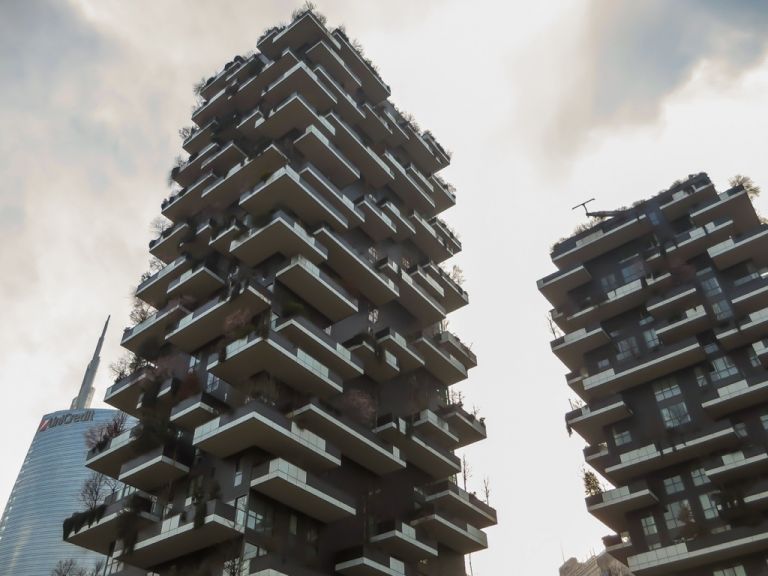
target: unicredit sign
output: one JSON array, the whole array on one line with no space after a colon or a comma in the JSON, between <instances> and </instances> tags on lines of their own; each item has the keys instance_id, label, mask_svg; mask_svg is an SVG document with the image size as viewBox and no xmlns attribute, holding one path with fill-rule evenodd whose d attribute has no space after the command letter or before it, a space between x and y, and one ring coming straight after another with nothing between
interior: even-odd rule
<instances>
[{"instance_id":1,"label":"unicredit sign","mask_svg":"<svg viewBox=\"0 0 768 576\"><path fill-rule=\"evenodd\" d=\"M57 426L70 424L74 422L84 422L93 421L94 417L94 410L89 410L82 413L69 413L58 416L43 418L39 427L38 432L42 432Z\"/></svg>"}]
</instances>

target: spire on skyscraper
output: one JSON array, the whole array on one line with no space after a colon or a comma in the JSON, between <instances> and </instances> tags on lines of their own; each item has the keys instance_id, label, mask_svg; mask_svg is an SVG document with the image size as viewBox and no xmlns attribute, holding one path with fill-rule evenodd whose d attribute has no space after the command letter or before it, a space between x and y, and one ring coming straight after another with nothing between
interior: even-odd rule
<instances>
[{"instance_id":1,"label":"spire on skyscraper","mask_svg":"<svg viewBox=\"0 0 768 576\"><path fill-rule=\"evenodd\" d=\"M100 354L107 328L111 316L108 316L99 339L92 358L87 367L81 385L78 395L72 401L70 409L86 409L90 407L94 392L93 384L100 361Z\"/></svg>"}]
</instances>

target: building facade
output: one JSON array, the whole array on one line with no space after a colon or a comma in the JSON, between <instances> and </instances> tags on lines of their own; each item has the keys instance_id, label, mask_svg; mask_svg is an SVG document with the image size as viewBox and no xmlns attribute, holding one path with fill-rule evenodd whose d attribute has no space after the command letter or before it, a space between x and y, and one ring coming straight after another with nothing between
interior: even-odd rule
<instances>
[{"instance_id":1,"label":"building facade","mask_svg":"<svg viewBox=\"0 0 768 576\"><path fill-rule=\"evenodd\" d=\"M190 156L170 174L179 187L161 206L172 225L150 244L150 253L166 265L138 285L136 296L157 311L123 334L122 344L145 365L110 388L104 401L137 417L140 424L90 453L87 465L140 490L127 500L110 502L104 519L78 532L81 545L111 550L110 573L120 573L132 566L164 576L174 574L465 576L464 556L488 546L484 528L497 522L492 507L456 483L462 465L453 450L486 438L485 421L465 409L449 387L465 379L476 357L455 335L442 329L447 314L469 303L467 294L442 264L461 249L460 241L438 214L455 204L454 190L436 174L450 162L445 150L389 101L390 89L342 29L329 30L321 16L304 10L287 25L267 30L258 41L258 53L236 58L200 87L201 104L194 112L182 146Z\"/></svg>"},{"instance_id":2,"label":"building facade","mask_svg":"<svg viewBox=\"0 0 768 576\"><path fill-rule=\"evenodd\" d=\"M86 446L84 436L92 427L108 423L118 411L106 409L59 410L43 416L18 475L0 522L0 573L16 576L47 576L60 560L75 559L81 567L90 567L100 560L105 560L104 556L62 541L61 522L80 506L79 495L83 483L92 472L85 467Z\"/></svg>"},{"instance_id":3,"label":"building facade","mask_svg":"<svg viewBox=\"0 0 768 576\"><path fill-rule=\"evenodd\" d=\"M628 568L606 553L592 556L583 562L579 562L576 558L570 558L559 568L559 576L633 576Z\"/></svg>"},{"instance_id":4,"label":"building facade","mask_svg":"<svg viewBox=\"0 0 768 576\"><path fill-rule=\"evenodd\" d=\"M588 511L617 533L604 539L609 553L626 562L635 575L740 576L768 574L768 500L766 434L768 427L768 356L765 345L768 334L768 227L758 217L747 192L741 185L718 194L706 174L698 174L628 209L598 214L606 219L555 245L550 256L559 270L538 282L539 289L553 305L552 319L565 335L552 341L552 350L570 371L566 381L582 403L565 416L568 429L580 434L587 442L585 461L615 488L594 490L586 500Z\"/></svg>"}]
</instances>

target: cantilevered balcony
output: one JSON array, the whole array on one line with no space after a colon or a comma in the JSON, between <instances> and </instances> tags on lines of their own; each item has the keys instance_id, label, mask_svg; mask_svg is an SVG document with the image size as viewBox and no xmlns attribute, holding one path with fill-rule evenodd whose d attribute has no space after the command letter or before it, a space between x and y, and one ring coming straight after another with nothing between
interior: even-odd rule
<instances>
[{"instance_id":1,"label":"cantilevered balcony","mask_svg":"<svg viewBox=\"0 0 768 576\"><path fill-rule=\"evenodd\" d=\"M191 299L196 302L204 301L217 291L223 288L225 283L223 279L217 274L204 262L191 269L186 271L172 280L168 285L167 290L167 297L173 299L185 297Z\"/></svg>"},{"instance_id":2,"label":"cantilevered balcony","mask_svg":"<svg viewBox=\"0 0 768 576\"><path fill-rule=\"evenodd\" d=\"M186 430L192 430L218 416L224 405L208 392L201 392L191 397L187 398L173 406L170 412L170 422L177 426Z\"/></svg>"},{"instance_id":3,"label":"cantilevered balcony","mask_svg":"<svg viewBox=\"0 0 768 576\"><path fill-rule=\"evenodd\" d=\"M427 276L436 282L443 290L443 296L439 298L439 303L443 306L448 313L452 312L468 304L469 302L469 297L467 293L451 274L447 272L440 267L430 263L429 265L417 267L421 275Z\"/></svg>"},{"instance_id":4,"label":"cantilevered balcony","mask_svg":"<svg viewBox=\"0 0 768 576\"><path fill-rule=\"evenodd\" d=\"M485 419L465 410L462 403L447 405L438 409L437 412L449 425L452 432L458 439L457 447L462 447L486 438L487 434L486 430Z\"/></svg>"},{"instance_id":5,"label":"cantilevered balcony","mask_svg":"<svg viewBox=\"0 0 768 576\"><path fill-rule=\"evenodd\" d=\"M733 309L736 314L747 314L763 308L768 307L768 281L763 276L763 272L757 272L746 277L750 279L736 286L729 294L731 298L731 304Z\"/></svg>"},{"instance_id":6,"label":"cantilevered balcony","mask_svg":"<svg viewBox=\"0 0 768 576\"><path fill-rule=\"evenodd\" d=\"M432 199L435 204L435 213L439 213L452 207L456 204L456 196L454 187L441 178L438 174L433 174L431 178L433 189Z\"/></svg>"},{"instance_id":7,"label":"cantilevered balcony","mask_svg":"<svg viewBox=\"0 0 768 576\"><path fill-rule=\"evenodd\" d=\"M378 204L384 214L386 214L395 227L395 232L394 239L400 241L404 240L411 237L415 234L415 228L409 218L407 218L395 204L388 200L384 200Z\"/></svg>"},{"instance_id":8,"label":"cantilevered balcony","mask_svg":"<svg viewBox=\"0 0 768 576\"><path fill-rule=\"evenodd\" d=\"M139 427L134 427L124 432L89 450L86 457L85 466L95 471L111 477L115 478L119 475L120 467L135 454L135 440L139 433Z\"/></svg>"},{"instance_id":9,"label":"cantilevered balcony","mask_svg":"<svg viewBox=\"0 0 768 576\"><path fill-rule=\"evenodd\" d=\"M764 446L755 446L736 451L723 454L714 458L712 463L706 467L706 474L713 483L726 483L745 478L754 478L759 476L768 469L768 453Z\"/></svg>"},{"instance_id":10,"label":"cantilevered balcony","mask_svg":"<svg viewBox=\"0 0 768 576\"><path fill-rule=\"evenodd\" d=\"M312 68L319 80L329 91L336 98L337 102L334 108L334 113L351 126L356 126L361 121L365 119L365 114L363 110L353 98L319 63Z\"/></svg>"},{"instance_id":11,"label":"cantilevered balcony","mask_svg":"<svg viewBox=\"0 0 768 576\"><path fill-rule=\"evenodd\" d=\"M605 552L618 561L626 564L628 555L635 549L627 531L620 534L615 534L603 537L602 541L605 548Z\"/></svg>"},{"instance_id":12,"label":"cantilevered balcony","mask_svg":"<svg viewBox=\"0 0 768 576\"><path fill-rule=\"evenodd\" d=\"M112 493L104 502L101 515L90 524L86 523L78 528L74 528L65 538L67 542L103 555L109 554L112 545L120 536L120 525L124 518L129 515L133 524L140 529L160 520L159 516L153 508L153 501L151 495L140 492L133 492L123 495L124 491Z\"/></svg>"},{"instance_id":13,"label":"cantilevered balcony","mask_svg":"<svg viewBox=\"0 0 768 576\"><path fill-rule=\"evenodd\" d=\"M223 209L234 202L255 182L261 181L269 175L277 172L287 164L287 157L274 145L269 145L255 156L232 166L224 175L217 178L209 183L202 192L201 201L206 204Z\"/></svg>"},{"instance_id":14,"label":"cantilevered balcony","mask_svg":"<svg viewBox=\"0 0 768 576\"><path fill-rule=\"evenodd\" d=\"M240 202L240 206L247 211L257 217L264 215L270 211L276 206L282 206L292 211L302 222L312 225L328 224L339 230L347 229L347 220L315 190L290 166L285 166L275 172L251 191L242 195Z\"/></svg>"},{"instance_id":15,"label":"cantilevered balcony","mask_svg":"<svg viewBox=\"0 0 768 576\"><path fill-rule=\"evenodd\" d=\"M343 188L351 184L360 178L360 172L331 142L328 137L324 134L314 125L310 125L299 138L295 140L294 145L310 162L316 166L332 181L334 185Z\"/></svg>"},{"instance_id":16,"label":"cantilevered balcony","mask_svg":"<svg viewBox=\"0 0 768 576\"><path fill-rule=\"evenodd\" d=\"M192 154L186 162L174 168L172 172L172 177L174 181L183 187L189 186L196 182L201 176L204 163L218 153L223 148L220 144L212 142L196 154Z\"/></svg>"},{"instance_id":17,"label":"cantilevered balcony","mask_svg":"<svg viewBox=\"0 0 768 576\"><path fill-rule=\"evenodd\" d=\"M359 79L344 61L337 53L337 44L335 39L324 40L322 39L305 51L305 56L314 64L321 65L343 88L346 92L354 94L362 85Z\"/></svg>"},{"instance_id":18,"label":"cantilevered balcony","mask_svg":"<svg viewBox=\"0 0 768 576\"><path fill-rule=\"evenodd\" d=\"M229 344L223 353L213 358L207 367L208 371L234 385L240 385L258 372L266 371L286 384L303 393L325 397L343 392L342 380L325 365L272 329L265 334L257 330Z\"/></svg>"},{"instance_id":19,"label":"cantilevered balcony","mask_svg":"<svg viewBox=\"0 0 768 576\"><path fill-rule=\"evenodd\" d=\"M569 314L561 310L555 310L552 315L553 320L566 332L571 332L583 327L603 321L644 304L653 293L667 289L674 282L670 272L659 275L636 279L608 292L585 300L576 311Z\"/></svg>"},{"instance_id":20,"label":"cantilevered balcony","mask_svg":"<svg viewBox=\"0 0 768 576\"><path fill-rule=\"evenodd\" d=\"M351 378L361 376L364 371L363 364L358 358L354 357L346 347L336 341L333 337L304 317L291 317L277 320L274 328L276 332L306 351L329 368L344 378Z\"/></svg>"},{"instance_id":21,"label":"cantilevered balcony","mask_svg":"<svg viewBox=\"0 0 768 576\"><path fill-rule=\"evenodd\" d=\"M441 237L448 250L453 254L460 252L462 248L462 244L459 238L448 224L442 219L436 216L431 218L429 222L438 235Z\"/></svg>"},{"instance_id":22,"label":"cantilevered balcony","mask_svg":"<svg viewBox=\"0 0 768 576\"><path fill-rule=\"evenodd\" d=\"M402 201L404 206L417 210L425 214L432 214L436 211L435 206L435 202L416 180L412 177L401 163L389 150L384 153L384 159L389 166L393 177L390 186L395 193Z\"/></svg>"},{"instance_id":23,"label":"cantilevered balcony","mask_svg":"<svg viewBox=\"0 0 768 576\"><path fill-rule=\"evenodd\" d=\"M451 480L443 480L415 490L417 495L427 504L435 507L435 509L443 510L455 517L466 521L475 527L482 528L497 525L497 511L475 495L464 490Z\"/></svg>"},{"instance_id":24,"label":"cantilevered balcony","mask_svg":"<svg viewBox=\"0 0 768 576\"><path fill-rule=\"evenodd\" d=\"M300 177L305 181L327 201L333 207L346 218L350 228L360 227L365 219L365 215L357 208L352 200L343 193L319 170L309 163L299 171Z\"/></svg>"},{"instance_id":25,"label":"cantilevered balcony","mask_svg":"<svg viewBox=\"0 0 768 576\"><path fill-rule=\"evenodd\" d=\"M586 498L587 510L607 526L618 532L627 529L626 514L658 503L658 499L643 479L627 485L612 489Z\"/></svg>"},{"instance_id":26,"label":"cantilevered balcony","mask_svg":"<svg viewBox=\"0 0 768 576\"><path fill-rule=\"evenodd\" d=\"M344 576L406 576L406 569L404 563L396 558L392 557L378 549L365 547L359 547L344 551L337 556L335 562L335 572Z\"/></svg>"},{"instance_id":27,"label":"cantilevered balcony","mask_svg":"<svg viewBox=\"0 0 768 576\"><path fill-rule=\"evenodd\" d=\"M275 553L255 557L250 559L247 564L247 576L325 576L325 574L317 570L305 567L300 560L291 559L284 554Z\"/></svg>"},{"instance_id":28,"label":"cantilevered balcony","mask_svg":"<svg viewBox=\"0 0 768 576\"><path fill-rule=\"evenodd\" d=\"M647 311L656 319L664 319L676 313L679 313L699 303L700 298L697 287L685 285L674 289L671 291L649 301L646 306Z\"/></svg>"},{"instance_id":29,"label":"cantilevered balcony","mask_svg":"<svg viewBox=\"0 0 768 576\"><path fill-rule=\"evenodd\" d=\"M403 336L392 328L387 328L375 334L377 344L397 358L398 363L401 373L406 373L424 366L424 361L420 356L409 344Z\"/></svg>"},{"instance_id":30,"label":"cantilevered balcony","mask_svg":"<svg viewBox=\"0 0 768 576\"><path fill-rule=\"evenodd\" d=\"M617 463L605 467L604 475L615 484L624 482L630 479L653 471L672 466L679 463L698 458L716 451L737 445L740 440L730 422L720 422L705 430L692 434L684 434L670 435L669 440L655 444L651 443L643 447L620 454Z\"/></svg>"},{"instance_id":31,"label":"cantilevered balcony","mask_svg":"<svg viewBox=\"0 0 768 576\"><path fill-rule=\"evenodd\" d=\"M202 199L203 191L218 180L219 176L215 174L211 171L207 171L201 175L197 181L190 185L185 187L167 199L162 204L162 214L174 223L178 223L185 219L190 218L201 211L204 207L205 203Z\"/></svg>"},{"instance_id":32,"label":"cantilevered balcony","mask_svg":"<svg viewBox=\"0 0 768 576\"><path fill-rule=\"evenodd\" d=\"M385 185L393 180L393 174L391 169L374 150L367 146L353 128L332 112L326 117L336 130L335 142L342 151L357 167L364 178L373 186L377 188Z\"/></svg>"},{"instance_id":33,"label":"cantilevered balcony","mask_svg":"<svg viewBox=\"0 0 768 576\"><path fill-rule=\"evenodd\" d=\"M656 334L666 346L673 343L697 334L709 328L712 323L703 305L699 305L685 311L681 314L670 319L667 324L656 329Z\"/></svg>"},{"instance_id":34,"label":"cantilevered balcony","mask_svg":"<svg viewBox=\"0 0 768 576\"><path fill-rule=\"evenodd\" d=\"M239 238L232 241L230 247L231 253L244 263L250 266L256 266L277 253L282 254L287 257L299 255L316 264L326 260L326 250L317 242L313 236L309 235L297 220L282 210L278 210L271 215L269 222L261 226L254 226Z\"/></svg>"},{"instance_id":35,"label":"cantilevered balcony","mask_svg":"<svg viewBox=\"0 0 768 576\"><path fill-rule=\"evenodd\" d=\"M324 469L337 467L341 465L340 454L337 449L327 444L323 438L291 421L278 411L258 400L254 400L230 413L218 417L195 429L193 445L201 450L220 458L225 458L251 448L259 448L277 456L313 469Z\"/></svg>"},{"instance_id":36,"label":"cantilevered balcony","mask_svg":"<svg viewBox=\"0 0 768 576\"><path fill-rule=\"evenodd\" d=\"M333 522L356 514L355 501L348 495L334 487L331 483L322 479L283 459L277 458L261 464L253 469L250 485L251 489L319 521L326 523Z\"/></svg>"},{"instance_id":37,"label":"cantilevered balcony","mask_svg":"<svg viewBox=\"0 0 768 576\"><path fill-rule=\"evenodd\" d=\"M686 261L728 238L733 229L733 221L726 219L721 219L676 235L672 240L664 245L664 251L659 251L648 259L648 263L652 267L670 262Z\"/></svg>"},{"instance_id":38,"label":"cantilevered balcony","mask_svg":"<svg viewBox=\"0 0 768 576\"><path fill-rule=\"evenodd\" d=\"M300 255L293 256L289 263L277 272L275 278L297 295L328 318L335 322L350 316L358 311L358 301L353 297L336 281L314 264Z\"/></svg>"},{"instance_id":39,"label":"cantilevered balcony","mask_svg":"<svg viewBox=\"0 0 768 576\"><path fill-rule=\"evenodd\" d=\"M239 316L250 318L268 309L271 304L271 293L255 281L248 281L240 292L228 297L224 295L215 298L180 319L167 335L166 340L188 353L193 353L207 343L224 334L227 330L227 318L235 313Z\"/></svg>"},{"instance_id":40,"label":"cantilevered balcony","mask_svg":"<svg viewBox=\"0 0 768 576\"><path fill-rule=\"evenodd\" d=\"M362 89L366 96L371 100L374 106L390 96L390 88L383 81L378 74L350 42L343 31L337 28L333 33L333 37L338 41L340 48L340 54L343 60L360 80L362 85Z\"/></svg>"},{"instance_id":41,"label":"cantilevered balcony","mask_svg":"<svg viewBox=\"0 0 768 576\"><path fill-rule=\"evenodd\" d=\"M611 368L583 379L583 385L584 393L589 397L605 396L616 393L675 371L683 369L704 360L705 356L703 349L694 336L664 348L655 353L641 357L638 361L627 364L619 370Z\"/></svg>"},{"instance_id":42,"label":"cantilevered balcony","mask_svg":"<svg viewBox=\"0 0 768 576\"><path fill-rule=\"evenodd\" d=\"M275 106L295 93L300 94L314 109L323 114L327 113L336 103L336 99L318 79L317 75L309 68L305 62L300 61L266 87L262 95L262 102L268 106Z\"/></svg>"},{"instance_id":43,"label":"cantilevered balcony","mask_svg":"<svg viewBox=\"0 0 768 576\"><path fill-rule=\"evenodd\" d=\"M720 194L708 204L703 206L690 214L691 220L698 225L702 225L720 218L729 218L733 220L737 232L744 232L752 229L760 225L760 223L748 194L743 188L734 188Z\"/></svg>"},{"instance_id":44,"label":"cantilevered balcony","mask_svg":"<svg viewBox=\"0 0 768 576\"><path fill-rule=\"evenodd\" d=\"M689 212L690 208L697 204L701 205L711 203L717 199L717 195L714 185L710 182L702 182L685 187L675 192L667 202L661 205L661 209L668 220L672 221Z\"/></svg>"},{"instance_id":45,"label":"cantilevered balcony","mask_svg":"<svg viewBox=\"0 0 768 576\"><path fill-rule=\"evenodd\" d=\"M139 398L143 392L155 378L155 368L152 366L145 366L118 380L111 386L107 390L104 398L104 402L130 415L134 416L138 415L136 408Z\"/></svg>"},{"instance_id":46,"label":"cantilevered balcony","mask_svg":"<svg viewBox=\"0 0 768 576\"><path fill-rule=\"evenodd\" d=\"M411 221L415 229L415 233L413 240L417 247L429 257L433 262L439 263L453 256L457 251L454 246L448 243L442 234L438 233L437 229L432 224L428 222L417 212L413 212L411 216Z\"/></svg>"},{"instance_id":47,"label":"cantilevered balcony","mask_svg":"<svg viewBox=\"0 0 768 576\"><path fill-rule=\"evenodd\" d=\"M370 378L379 383L385 382L397 376L400 372L400 367L398 359L395 355L385 348L379 346L369 338L362 336L357 336L346 342L347 348L357 357L362 360L365 368L366 375Z\"/></svg>"},{"instance_id":48,"label":"cantilevered balcony","mask_svg":"<svg viewBox=\"0 0 768 576\"><path fill-rule=\"evenodd\" d=\"M158 447L127 461L121 466L118 478L121 482L139 489L149 491L170 483L189 474L192 461L192 451L185 446L176 442L172 442L165 445Z\"/></svg>"},{"instance_id":49,"label":"cantilevered balcony","mask_svg":"<svg viewBox=\"0 0 768 576\"><path fill-rule=\"evenodd\" d=\"M768 225L763 225L758 228L747 233L729 239L709 248L708 253L717 268L723 270L741 262L749 260L760 266L768 264Z\"/></svg>"},{"instance_id":50,"label":"cantilevered balcony","mask_svg":"<svg viewBox=\"0 0 768 576\"><path fill-rule=\"evenodd\" d=\"M411 416L411 423L413 430L426 440L433 442L445 448L450 449L457 448L459 441L458 436L454 434L447 422L440 416L431 410L425 409Z\"/></svg>"},{"instance_id":51,"label":"cantilevered balcony","mask_svg":"<svg viewBox=\"0 0 768 576\"><path fill-rule=\"evenodd\" d=\"M325 226L315 232L315 237L328 249L328 263L338 274L344 278L377 306L383 305L399 296L399 290L393 282L375 270L373 266L342 239Z\"/></svg>"},{"instance_id":52,"label":"cantilevered balcony","mask_svg":"<svg viewBox=\"0 0 768 576\"><path fill-rule=\"evenodd\" d=\"M305 46L312 45L318 42L330 43L329 50L339 49L338 43L330 34L325 27L312 12L308 10L301 16L282 28L276 28L261 38L257 45L259 51L271 59L275 59L286 49L298 50Z\"/></svg>"},{"instance_id":53,"label":"cantilevered balcony","mask_svg":"<svg viewBox=\"0 0 768 576\"><path fill-rule=\"evenodd\" d=\"M584 355L589 352L610 342L610 338L603 328L599 324L591 327L582 328L556 339L551 342L551 348L553 353L571 370L575 370L581 367L584 363Z\"/></svg>"},{"instance_id":54,"label":"cantilevered balcony","mask_svg":"<svg viewBox=\"0 0 768 576\"><path fill-rule=\"evenodd\" d=\"M285 49L279 57L270 62L257 74L248 79L244 79L239 85L236 93L233 98L238 109L241 110L249 110L253 107L253 103L259 101L264 90L273 83L297 65L300 61L290 49ZM296 89L286 93L286 96L296 91Z\"/></svg>"},{"instance_id":55,"label":"cantilevered balcony","mask_svg":"<svg viewBox=\"0 0 768 576\"><path fill-rule=\"evenodd\" d=\"M187 241L193 238L195 234L192 227L186 222L180 222L175 225L163 231L158 238L152 240L149 245L149 250L151 254L167 264L169 264L179 257L178 246L183 241Z\"/></svg>"},{"instance_id":56,"label":"cantilevered balcony","mask_svg":"<svg viewBox=\"0 0 768 576\"><path fill-rule=\"evenodd\" d=\"M391 136L392 132L389 125L370 104L367 102L361 106L361 111L363 112L364 118L358 121L359 125L372 141L377 143Z\"/></svg>"},{"instance_id":57,"label":"cantilevered balcony","mask_svg":"<svg viewBox=\"0 0 768 576\"><path fill-rule=\"evenodd\" d=\"M442 348L455 357L466 367L469 369L477 366L477 358L475 354L468 345L464 344L453 332L443 331L437 335L436 341Z\"/></svg>"},{"instance_id":58,"label":"cantilevered balcony","mask_svg":"<svg viewBox=\"0 0 768 576\"><path fill-rule=\"evenodd\" d=\"M297 131L302 133L312 127L317 135L323 138L334 135L335 130L326 119L319 115L313 107L301 94L293 93L264 115L259 110L255 113L249 129L255 138L267 138L273 140L278 140Z\"/></svg>"},{"instance_id":59,"label":"cantilevered balcony","mask_svg":"<svg viewBox=\"0 0 768 576\"><path fill-rule=\"evenodd\" d=\"M487 548L487 538L485 533L464 521L451 518L439 510L432 513L427 513L411 521L412 526L422 529L439 543L461 554L467 554Z\"/></svg>"},{"instance_id":60,"label":"cantilevered balcony","mask_svg":"<svg viewBox=\"0 0 768 576\"><path fill-rule=\"evenodd\" d=\"M451 354L440 347L431 338L425 337L420 337L412 343L418 351L425 362L426 369L441 382L446 385L451 385L463 380L467 377L467 370L465 366Z\"/></svg>"},{"instance_id":61,"label":"cantilevered balcony","mask_svg":"<svg viewBox=\"0 0 768 576\"><path fill-rule=\"evenodd\" d=\"M213 172L214 174L227 173L232 167L245 161L248 155L234 142L230 141L222 146L202 162L201 172Z\"/></svg>"},{"instance_id":62,"label":"cantilevered balcony","mask_svg":"<svg viewBox=\"0 0 768 576\"><path fill-rule=\"evenodd\" d=\"M408 425L404 419L388 415L379 418L377 427L373 430L383 439L397 446L408 461L428 474L436 480L443 479L461 471L461 461L452 453L414 434L412 427Z\"/></svg>"},{"instance_id":63,"label":"cantilevered balcony","mask_svg":"<svg viewBox=\"0 0 768 576\"><path fill-rule=\"evenodd\" d=\"M410 274L412 279L428 293L432 297L439 303L445 298L445 289L441 283L435 278L431 272L432 269L427 266L413 266L405 271Z\"/></svg>"},{"instance_id":64,"label":"cantilevered balcony","mask_svg":"<svg viewBox=\"0 0 768 576\"><path fill-rule=\"evenodd\" d=\"M369 539L370 543L395 556L410 562L437 557L438 553L436 541L430 539L408 524L400 521L391 520L377 525L373 534Z\"/></svg>"},{"instance_id":65,"label":"cantilevered balcony","mask_svg":"<svg viewBox=\"0 0 768 576\"><path fill-rule=\"evenodd\" d=\"M233 217L226 222L220 225L213 221L210 224L210 238L208 241L208 247L216 251L226 257L230 257L230 250L231 242L236 238L240 237L245 232L245 226L239 218Z\"/></svg>"},{"instance_id":66,"label":"cantilevered balcony","mask_svg":"<svg viewBox=\"0 0 768 576\"><path fill-rule=\"evenodd\" d=\"M429 174L436 172L447 165L448 163L445 159L436 155L433 149L415 125L404 117L401 126L409 138L402 145L403 149L407 152L409 156L422 172Z\"/></svg>"},{"instance_id":67,"label":"cantilevered balcony","mask_svg":"<svg viewBox=\"0 0 768 576\"><path fill-rule=\"evenodd\" d=\"M721 331L716 333L717 338L723 347L730 350L746 345L755 341L765 334L768 327L768 307L766 307L751 313L735 327Z\"/></svg>"},{"instance_id":68,"label":"cantilevered balcony","mask_svg":"<svg viewBox=\"0 0 768 576\"><path fill-rule=\"evenodd\" d=\"M236 522L235 508L216 500L205 502L201 520L196 510L196 504L177 514L166 518L161 522L154 524L138 532L137 539L132 552L128 552L119 543L112 556L123 559L126 563L142 568L147 569L172 560L194 554L202 550L242 536L245 528Z\"/></svg>"},{"instance_id":69,"label":"cantilevered balcony","mask_svg":"<svg viewBox=\"0 0 768 576\"><path fill-rule=\"evenodd\" d=\"M219 120L214 118L202 127L195 127L190 134L186 137L182 143L182 148L189 154L197 154L210 143L221 128ZM211 96L216 95L211 93Z\"/></svg>"},{"instance_id":70,"label":"cantilevered balcony","mask_svg":"<svg viewBox=\"0 0 768 576\"><path fill-rule=\"evenodd\" d=\"M560 307L567 302L568 292L585 284L591 280L592 276L583 265L579 264L573 267L557 271L537 281L537 286L539 290L552 305L556 307Z\"/></svg>"},{"instance_id":71,"label":"cantilevered balcony","mask_svg":"<svg viewBox=\"0 0 768 576\"><path fill-rule=\"evenodd\" d=\"M765 368L768 368L768 339L762 339L752 344L752 347L757 357Z\"/></svg>"},{"instance_id":72,"label":"cantilevered balcony","mask_svg":"<svg viewBox=\"0 0 768 576\"><path fill-rule=\"evenodd\" d=\"M713 418L718 419L724 415L742 410L768 401L768 380L761 379L754 381L742 380L719 387L714 392L714 397L704 402L702 406Z\"/></svg>"},{"instance_id":73,"label":"cantilevered balcony","mask_svg":"<svg viewBox=\"0 0 768 576\"><path fill-rule=\"evenodd\" d=\"M559 269L564 270L594 258L641 236L651 230L652 225L645 215L623 215L614 217L593 227L577 236L566 240L555 245L552 254L552 260Z\"/></svg>"},{"instance_id":74,"label":"cantilevered balcony","mask_svg":"<svg viewBox=\"0 0 768 576\"><path fill-rule=\"evenodd\" d=\"M177 303L171 302L163 308L150 315L147 319L134 326L125 329L122 336L121 345L132 352L137 353L146 347L161 346L168 327L190 312L185 307Z\"/></svg>"},{"instance_id":75,"label":"cantilevered balcony","mask_svg":"<svg viewBox=\"0 0 768 576\"><path fill-rule=\"evenodd\" d=\"M598 444L604 437L604 428L632 415L630 408L620 396L614 396L600 401L596 401L587 406L575 409L566 414L566 424L580 435L590 444Z\"/></svg>"},{"instance_id":76,"label":"cantilevered balcony","mask_svg":"<svg viewBox=\"0 0 768 576\"><path fill-rule=\"evenodd\" d=\"M305 428L314 432L337 446L346 457L377 474L382 475L406 468L406 462L400 458L399 449L383 442L368 428L350 420L339 412L316 398L310 402L294 411L288 416L294 421Z\"/></svg>"},{"instance_id":77,"label":"cantilevered balcony","mask_svg":"<svg viewBox=\"0 0 768 576\"><path fill-rule=\"evenodd\" d=\"M635 576L657 576L682 573L691 570L691 573L700 574L711 572L711 565L723 563L733 563L753 554L764 553L768 546L768 525L765 522L750 526L739 526L723 532L700 535L692 540L677 543L629 556L626 563Z\"/></svg>"},{"instance_id":78,"label":"cantilevered balcony","mask_svg":"<svg viewBox=\"0 0 768 576\"><path fill-rule=\"evenodd\" d=\"M193 266L193 260L186 256L181 256L170 263L141 282L136 290L136 296L145 302L157 308L163 306L167 301L167 291L170 283Z\"/></svg>"},{"instance_id":79,"label":"cantilevered balcony","mask_svg":"<svg viewBox=\"0 0 768 576\"><path fill-rule=\"evenodd\" d=\"M367 194L357 201L356 206L366 217L360 227L375 241L379 242L387 238L393 237L397 231L396 225L389 217L376 203L374 198Z\"/></svg>"},{"instance_id":80,"label":"cantilevered balcony","mask_svg":"<svg viewBox=\"0 0 768 576\"><path fill-rule=\"evenodd\" d=\"M398 284L400 295L399 303L413 316L425 326L433 324L444 319L446 315L446 310L431 297L424 288L416 282L410 274L404 270L401 270Z\"/></svg>"}]
</instances>

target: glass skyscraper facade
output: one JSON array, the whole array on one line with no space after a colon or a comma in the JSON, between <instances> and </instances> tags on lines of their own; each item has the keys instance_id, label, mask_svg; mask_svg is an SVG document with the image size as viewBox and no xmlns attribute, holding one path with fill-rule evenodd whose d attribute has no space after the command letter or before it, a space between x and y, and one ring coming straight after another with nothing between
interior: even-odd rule
<instances>
[{"instance_id":1,"label":"glass skyscraper facade","mask_svg":"<svg viewBox=\"0 0 768 576\"><path fill-rule=\"evenodd\" d=\"M83 567L89 567L103 557L62 540L62 521L74 511L84 508L78 499L82 483L92 472L84 465L87 451L84 435L91 427L109 422L119 411L109 409L58 410L43 417L26 456L0 521L0 574L18 576L48 576L59 560L74 559Z\"/></svg>"}]
</instances>

